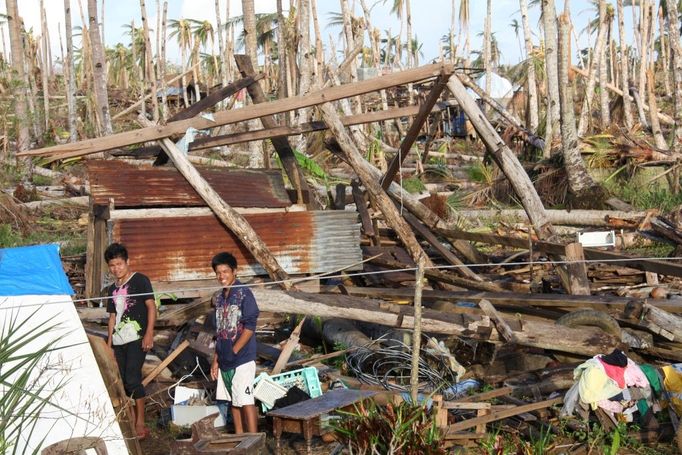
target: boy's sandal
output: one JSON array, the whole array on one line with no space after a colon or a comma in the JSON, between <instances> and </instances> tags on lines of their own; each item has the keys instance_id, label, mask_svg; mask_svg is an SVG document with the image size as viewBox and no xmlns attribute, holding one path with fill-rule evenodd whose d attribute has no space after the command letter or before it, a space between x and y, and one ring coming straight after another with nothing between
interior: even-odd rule
<instances>
[{"instance_id":1,"label":"boy's sandal","mask_svg":"<svg viewBox=\"0 0 682 455\"><path fill-rule=\"evenodd\" d=\"M138 432L137 435L138 440L142 440L150 436L151 432L150 428L146 427L141 431L143 432Z\"/></svg>"}]
</instances>

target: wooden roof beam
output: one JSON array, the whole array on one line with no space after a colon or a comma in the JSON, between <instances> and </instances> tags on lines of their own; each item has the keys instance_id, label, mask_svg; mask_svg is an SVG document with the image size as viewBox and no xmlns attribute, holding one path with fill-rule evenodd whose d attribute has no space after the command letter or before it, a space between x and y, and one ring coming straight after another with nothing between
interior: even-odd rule
<instances>
[{"instance_id":1,"label":"wooden roof beam","mask_svg":"<svg viewBox=\"0 0 682 455\"><path fill-rule=\"evenodd\" d=\"M417 82L438 76L444 71L452 71L453 65L446 63L436 63L359 82L326 88L309 94L275 101L264 104L248 106L240 109L215 113L213 121L202 117L196 117L162 126L153 126L120 133L101 138L89 139L82 141L37 149L17 154L17 156L38 156L59 155L65 153L78 152L78 156L82 156L149 141L154 141L178 134L182 134L189 128L206 129L298 109L367 93L399 85Z\"/></svg>"}]
</instances>

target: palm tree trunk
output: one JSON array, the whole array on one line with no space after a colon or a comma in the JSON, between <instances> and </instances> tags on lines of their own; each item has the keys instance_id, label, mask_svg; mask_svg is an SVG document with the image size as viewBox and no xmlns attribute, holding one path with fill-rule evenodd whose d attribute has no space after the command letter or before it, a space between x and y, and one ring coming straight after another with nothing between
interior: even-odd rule
<instances>
[{"instance_id":1,"label":"palm tree trunk","mask_svg":"<svg viewBox=\"0 0 682 455\"><path fill-rule=\"evenodd\" d=\"M465 40L463 49L464 57L464 65L467 69L470 65L470 34L469 23L470 15L469 0L460 0L460 13L459 17L460 21L460 31L463 31L465 35Z\"/></svg>"},{"instance_id":2,"label":"palm tree trunk","mask_svg":"<svg viewBox=\"0 0 682 455\"><path fill-rule=\"evenodd\" d=\"M64 0L65 22L66 55L65 62L66 95L68 116L69 134L69 141L73 142L77 141L76 112L75 95L76 97L76 86L74 70L73 53L72 25L70 0Z\"/></svg>"},{"instance_id":3,"label":"palm tree trunk","mask_svg":"<svg viewBox=\"0 0 682 455\"><path fill-rule=\"evenodd\" d=\"M675 1L666 1L668 13L669 31L668 35L670 39L672 67L674 103L674 117L675 123L672 140L672 150L679 152L682 148L682 51L682 46L678 32L680 28L677 4Z\"/></svg>"},{"instance_id":4,"label":"palm tree trunk","mask_svg":"<svg viewBox=\"0 0 682 455\"><path fill-rule=\"evenodd\" d=\"M410 67L414 66L415 59L413 45L412 27L411 12L410 0L403 0L405 7L406 26L407 50L407 66ZM412 90L409 91L412 93Z\"/></svg>"},{"instance_id":5,"label":"palm tree trunk","mask_svg":"<svg viewBox=\"0 0 682 455\"><path fill-rule=\"evenodd\" d=\"M312 74L313 70L312 57L310 46L310 0L299 0L299 8L297 12L299 15L300 25L298 31L298 47L297 54L298 58L299 76L298 95L305 95L310 91L312 84ZM311 109L300 109L297 124L305 123L309 121L308 115Z\"/></svg>"},{"instance_id":6,"label":"palm tree trunk","mask_svg":"<svg viewBox=\"0 0 682 455\"><path fill-rule=\"evenodd\" d=\"M592 109L592 99L594 94L596 74L599 63L600 57L603 53L606 40L606 4L605 0L599 0L599 24L597 40L593 54L593 58L590 64L589 72L586 87L586 92L583 101L581 114L578 125L578 135L583 136L587 131L591 117Z\"/></svg>"},{"instance_id":7,"label":"palm tree trunk","mask_svg":"<svg viewBox=\"0 0 682 455\"><path fill-rule=\"evenodd\" d=\"M532 38L528 17L528 9L527 0L520 0L520 10L521 14L524 37L527 65L528 108L528 114L529 128L532 133L535 133L539 124L538 102L535 69L532 54L533 49Z\"/></svg>"},{"instance_id":8,"label":"palm tree trunk","mask_svg":"<svg viewBox=\"0 0 682 455\"><path fill-rule=\"evenodd\" d=\"M256 18L255 13L254 0L242 0L245 49L246 53L250 58L255 68L258 68ZM265 160L263 155L264 151L261 142L255 141L251 141L249 144L250 157L249 162L249 167L254 168L264 168ZM248 130L254 130L261 128L261 122L257 118L248 122Z\"/></svg>"},{"instance_id":9,"label":"palm tree trunk","mask_svg":"<svg viewBox=\"0 0 682 455\"><path fill-rule=\"evenodd\" d=\"M491 43L491 28L492 6L492 0L487 0L486 15L484 25L484 41L483 58L486 79L485 84L485 91L488 95L491 93L492 83ZM484 107L484 114L489 115L490 107L486 104Z\"/></svg>"},{"instance_id":10,"label":"palm tree trunk","mask_svg":"<svg viewBox=\"0 0 682 455\"><path fill-rule=\"evenodd\" d=\"M111 135L113 131L109 106L106 75L105 68L106 63L100 35L100 31L97 18L97 0L88 0L89 32L89 36L92 53L93 66L94 88L96 103L96 107L100 113L100 126L104 135Z\"/></svg>"},{"instance_id":11,"label":"palm tree trunk","mask_svg":"<svg viewBox=\"0 0 682 455\"><path fill-rule=\"evenodd\" d=\"M456 48L455 41L456 19L457 15L456 14L456 0L452 0L451 5L451 21L449 33L449 37L450 59L451 63L456 63Z\"/></svg>"},{"instance_id":12,"label":"palm tree trunk","mask_svg":"<svg viewBox=\"0 0 682 455\"><path fill-rule=\"evenodd\" d=\"M48 31L46 15L44 5L44 0L41 0L40 4L41 22L41 28L42 58L41 63L42 69L41 73L42 77L42 82L44 118L45 131L49 130L50 115L49 90L49 76L51 63L49 55Z\"/></svg>"},{"instance_id":13,"label":"palm tree trunk","mask_svg":"<svg viewBox=\"0 0 682 455\"><path fill-rule=\"evenodd\" d=\"M629 92L629 71L627 47L625 40L624 13L623 0L617 0L617 8L619 35L620 57L620 77L621 89L625 95ZM632 108L629 96L623 96L624 122L626 127L629 129L633 126Z\"/></svg>"},{"instance_id":14,"label":"palm tree trunk","mask_svg":"<svg viewBox=\"0 0 682 455\"><path fill-rule=\"evenodd\" d=\"M377 37L375 33L371 24L370 11L367 5L365 0L360 0L362 11L363 9L364 23L364 28L367 33L370 44L370 46L372 57L372 67L377 68L379 63L379 56L377 52Z\"/></svg>"},{"instance_id":15,"label":"palm tree trunk","mask_svg":"<svg viewBox=\"0 0 682 455\"><path fill-rule=\"evenodd\" d=\"M321 87L323 83L323 72L324 62L323 43L321 38L321 34L318 17L317 6L317 0L310 0L311 8L311 14L314 28L315 38L315 69L314 71L317 85Z\"/></svg>"},{"instance_id":16,"label":"palm tree trunk","mask_svg":"<svg viewBox=\"0 0 682 455\"><path fill-rule=\"evenodd\" d=\"M343 23L343 28L345 40L345 55L347 56L355 47L355 42L352 27L352 18L349 6L348 5L348 0L341 0L341 4ZM357 81L357 66L354 61L350 66L350 72L351 82Z\"/></svg>"},{"instance_id":17,"label":"palm tree trunk","mask_svg":"<svg viewBox=\"0 0 682 455\"><path fill-rule=\"evenodd\" d=\"M655 93L655 80L653 67L655 63L651 62L651 67L647 72L647 86L649 106L650 110L649 109L652 134L653 135L656 147L663 150L667 150L668 147L661 130L661 126L658 117L658 111Z\"/></svg>"},{"instance_id":18,"label":"palm tree trunk","mask_svg":"<svg viewBox=\"0 0 682 455\"><path fill-rule=\"evenodd\" d=\"M558 59L557 55L558 47L558 38L556 14L556 10L554 0L542 0L542 8L543 24L545 40L545 58L546 74L548 93L548 101L546 117L546 131L544 156L549 157L551 153L551 145L554 137L560 134L558 122L560 117L560 100L558 74Z\"/></svg>"},{"instance_id":19,"label":"palm tree trunk","mask_svg":"<svg viewBox=\"0 0 682 455\"><path fill-rule=\"evenodd\" d=\"M158 59L160 88L162 96L161 113L162 122L165 124L168 118L168 103L167 94L166 71L166 48L167 26L167 18L168 2L164 0L160 31L160 49Z\"/></svg>"},{"instance_id":20,"label":"palm tree trunk","mask_svg":"<svg viewBox=\"0 0 682 455\"><path fill-rule=\"evenodd\" d=\"M663 7L659 6L658 12L659 26L659 33L661 56L662 60L661 65L663 76L665 91L667 93L672 93L671 89L669 67L669 46L665 36L665 24Z\"/></svg>"},{"instance_id":21,"label":"palm tree trunk","mask_svg":"<svg viewBox=\"0 0 682 455\"><path fill-rule=\"evenodd\" d=\"M649 49L648 45L649 29L649 15L650 9L649 0L640 0L641 2L640 26L641 32L640 58L639 79L639 84L638 88L640 99L644 102L646 102L646 74L648 66L648 59Z\"/></svg>"},{"instance_id":22,"label":"palm tree trunk","mask_svg":"<svg viewBox=\"0 0 682 455\"><path fill-rule=\"evenodd\" d=\"M607 85L608 78L607 69L607 60L606 47L605 45L599 58L599 70L598 74L599 78L599 85L600 89L599 93L600 103L600 112L601 126L602 130L606 130L609 126L610 122L609 99L609 92L605 88Z\"/></svg>"},{"instance_id":23,"label":"palm tree trunk","mask_svg":"<svg viewBox=\"0 0 682 455\"><path fill-rule=\"evenodd\" d=\"M574 195L579 197L595 185L588 172L581 155L575 121L574 106L572 86L569 80L569 70L571 66L570 43L570 17L565 11L559 18L559 76L561 115L560 125L562 142L562 151L564 159L564 166L567 173L570 192Z\"/></svg>"},{"instance_id":24,"label":"palm tree trunk","mask_svg":"<svg viewBox=\"0 0 682 455\"><path fill-rule=\"evenodd\" d=\"M30 140L29 123L27 107L27 89L25 80L24 61L24 53L21 26L21 21L18 10L17 0L6 0L6 7L11 53L12 58L11 63L19 85L15 99L14 111L15 115L16 141L16 151L21 152L28 149Z\"/></svg>"},{"instance_id":25,"label":"palm tree trunk","mask_svg":"<svg viewBox=\"0 0 682 455\"><path fill-rule=\"evenodd\" d=\"M277 7L278 25L276 33L277 33L277 41L279 73L278 77L279 83L278 98L282 99L288 96L287 83L287 47L285 37L286 20L283 13L283 9L282 0L277 0Z\"/></svg>"},{"instance_id":26,"label":"palm tree trunk","mask_svg":"<svg viewBox=\"0 0 682 455\"><path fill-rule=\"evenodd\" d=\"M158 91L157 88L156 76L153 61L153 51L151 43L145 3L145 0L140 0L141 17L143 28L145 47L145 74L146 82L144 86L146 91L147 86L151 87L152 115L153 121L158 124L159 118Z\"/></svg>"},{"instance_id":27,"label":"palm tree trunk","mask_svg":"<svg viewBox=\"0 0 682 455\"><path fill-rule=\"evenodd\" d=\"M223 39L223 26L221 18L220 9L220 0L215 0L216 27L216 37L218 41L218 48L220 57L220 69L221 83L224 87L228 82L227 72L223 56L225 55L225 45ZM221 106L225 104L221 102ZM230 18L226 18L227 21Z\"/></svg>"}]
</instances>

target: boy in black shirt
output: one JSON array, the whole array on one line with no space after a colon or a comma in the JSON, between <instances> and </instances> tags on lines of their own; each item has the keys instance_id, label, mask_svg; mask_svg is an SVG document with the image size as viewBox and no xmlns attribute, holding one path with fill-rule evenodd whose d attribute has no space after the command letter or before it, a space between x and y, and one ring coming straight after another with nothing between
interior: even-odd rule
<instances>
[{"instance_id":1,"label":"boy in black shirt","mask_svg":"<svg viewBox=\"0 0 682 455\"><path fill-rule=\"evenodd\" d=\"M110 315L108 323L108 344L114 352L126 393L135 400L135 427L138 438L143 439L149 435L149 428L145 427L144 412L145 392L142 382L142 368L146 355L153 345L153 332L156 315L156 307L150 280L144 275L130 270L128 262L128 253L125 247L118 243L113 243L105 250L104 257L115 282L107 288L107 293L110 298L107 305L107 311Z\"/></svg>"}]
</instances>

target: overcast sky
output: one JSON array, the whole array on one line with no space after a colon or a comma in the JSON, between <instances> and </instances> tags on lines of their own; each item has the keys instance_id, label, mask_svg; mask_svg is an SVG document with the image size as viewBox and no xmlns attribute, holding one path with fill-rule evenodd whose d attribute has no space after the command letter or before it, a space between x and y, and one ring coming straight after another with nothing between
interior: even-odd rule
<instances>
[{"instance_id":1,"label":"overcast sky","mask_svg":"<svg viewBox=\"0 0 682 455\"><path fill-rule=\"evenodd\" d=\"M448 33L451 21L451 0L412 0L413 32L421 43L424 56L419 60L425 63L439 56L439 42L442 36ZM518 40L511 23L515 18L520 24L519 0L493 0L492 27L498 41L502 56L501 63L506 64L515 63L522 59ZM134 20L137 27L140 23L140 0L98 0L100 7L104 2L104 25L106 46L112 46L119 42L129 44L128 37L123 36L123 26ZM190 18L215 22L215 0L168 0L168 15L169 19ZM60 57L59 38L64 36L63 30L64 18L63 0L44 0L48 19L54 59ZM371 13L373 25L383 31L390 30L392 35L397 35L400 29L400 21L390 11L393 0L378 0ZM581 33L588 21L597 14L588 0L572 0L571 5L573 21L582 46L587 45L587 35ZM338 41L340 29L327 26L329 12L340 12L339 0L318 0L318 13L325 44L330 38ZM486 2L482 0L471 0L471 50L481 49L481 39L478 35L483 29ZM39 0L19 0L19 10L28 28L33 27L36 35L40 33ZM276 0L255 0L257 12L275 12ZM147 0L146 4L150 27L156 28L156 16L157 0ZM539 44L538 29L539 7L531 9L530 20L532 29L536 34L534 43ZM169 41L167 53L169 59L179 63L179 51L174 42ZM77 0L71 0L73 25L80 25L81 19ZM230 9L231 16L241 15L241 0L231 0ZM626 29L631 29L632 8L626 8ZM356 3L356 16L362 16L359 0L350 0L350 4ZM225 20L226 0L221 0L221 17ZM4 0L0 0L0 13L5 11ZM563 8L563 0L557 0L557 8ZM82 0L83 8L87 9L87 0ZM286 9L289 0L283 0ZM367 0L369 6L376 0ZM342 48L341 44L337 41L337 48ZM455 0L458 9L460 0Z\"/></svg>"}]
</instances>

